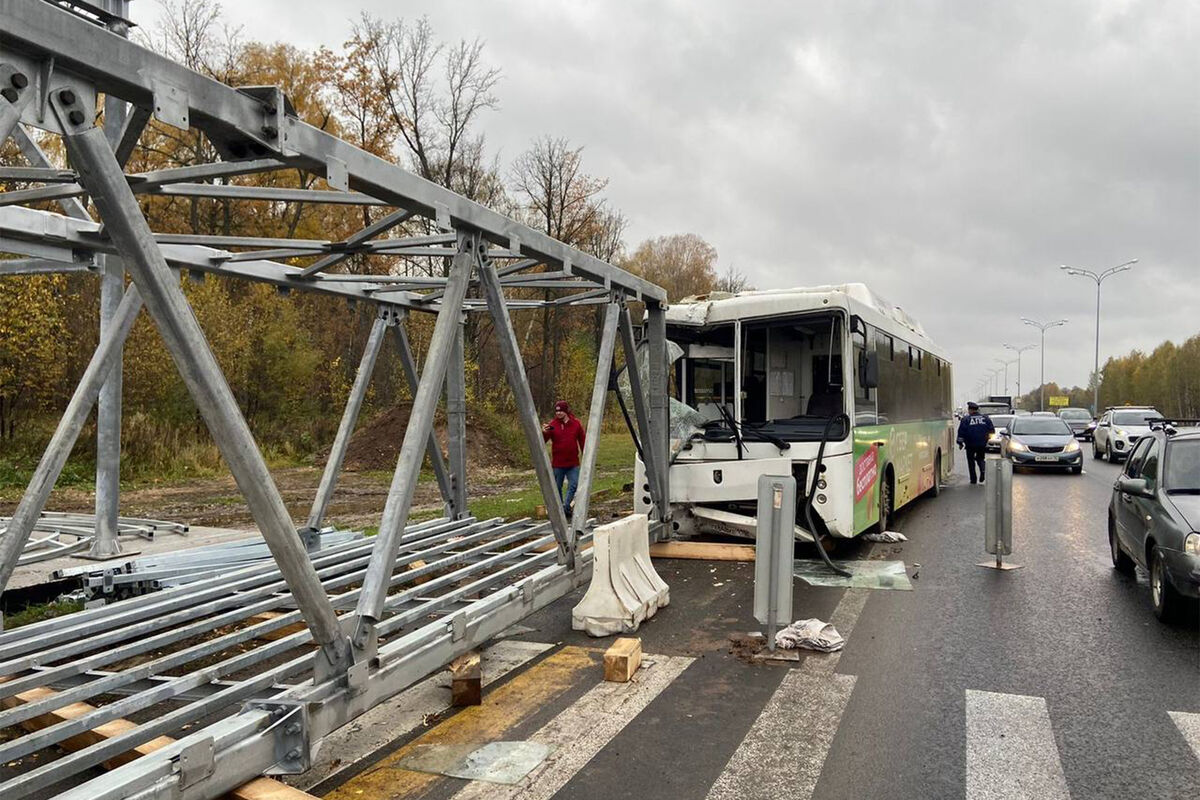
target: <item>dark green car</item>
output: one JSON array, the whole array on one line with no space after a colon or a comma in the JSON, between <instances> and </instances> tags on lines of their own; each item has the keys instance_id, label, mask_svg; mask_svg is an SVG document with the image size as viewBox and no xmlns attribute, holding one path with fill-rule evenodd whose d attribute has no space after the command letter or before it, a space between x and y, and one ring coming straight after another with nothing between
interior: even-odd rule
<instances>
[{"instance_id":1,"label":"dark green car","mask_svg":"<svg viewBox=\"0 0 1200 800\"><path fill-rule=\"evenodd\" d=\"M1200 430L1187 429L1176 433L1170 427L1159 424L1137 442L1114 486L1108 517L1109 541L1114 568L1126 574L1134 574L1136 563L1146 568L1150 576L1152 604L1157 618L1166 620L1195 609L1200 592Z\"/></svg>"}]
</instances>

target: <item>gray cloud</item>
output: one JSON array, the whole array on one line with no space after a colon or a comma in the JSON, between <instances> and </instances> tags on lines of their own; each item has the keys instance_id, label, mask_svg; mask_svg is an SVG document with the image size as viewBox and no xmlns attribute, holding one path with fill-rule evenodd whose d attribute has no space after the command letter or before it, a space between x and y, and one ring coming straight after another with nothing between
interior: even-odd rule
<instances>
[{"instance_id":1,"label":"gray cloud","mask_svg":"<svg viewBox=\"0 0 1200 800\"><path fill-rule=\"evenodd\" d=\"M411 1L401 7L406 16L428 15L442 39L483 37L490 60L502 69L501 108L483 121L490 145L507 162L537 136L548 132L584 145L587 169L610 179L607 195L632 219L631 239L685 230L701 234L760 287L861 280L914 314L953 355L960 396L1005 352L1000 343L1037 341L1019 317L1068 318L1071 324L1047 334L1046 377L1071 384L1085 384L1093 359L1094 287L1058 272L1060 262L1099 270L1137 256L1137 269L1105 283L1101 358L1197 333L1200 195L1197 4L1186 2L894 2L711 3ZM396 15L396 4L379 0L334 4L304 0L225 3L226 16L252 38L338 48L358 11ZM1025 354L1024 384L1036 385L1038 356Z\"/></svg>"}]
</instances>

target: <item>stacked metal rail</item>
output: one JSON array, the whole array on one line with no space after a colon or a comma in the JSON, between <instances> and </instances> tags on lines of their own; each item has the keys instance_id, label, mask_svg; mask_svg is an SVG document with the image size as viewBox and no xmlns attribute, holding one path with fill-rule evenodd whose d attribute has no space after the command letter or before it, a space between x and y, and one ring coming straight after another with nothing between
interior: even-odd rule
<instances>
[{"instance_id":1,"label":"stacked metal rail","mask_svg":"<svg viewBox=\"0 0 1200 800\"><path fill-rule=\"evenodd\" d=\"M115 563L110 561L99 565L56 569L51 574L52 579L79 578L82 583L81 589L86 600L105 599L118 599L213 578L271 560L270 549L261 537L252 537L228 542L150 555ZM312 536L308 545L311 553L319 553L334 547L365 538L361 532L328 529Z\"/></svg>"},{"instance_id":2,"label":"stacked metal rail","mask_svg":"<svg viewBox=\"0 0 1200 800\"><path fill-rule=\"evenodd\" d=\"M42 753L38 767L0 784L0 797L12 800L55 787L66 797L127 797L152 784L160 766L171 771L171 759L154 766L143 758L70 791L94 767L159 736L189 734L177 747L189 753L198 740L211 756L214 742L228 736L260 737L270 748L284 729L296 724L295 747L284 748L281 771L302 771L315 741L358 713L378 689L312 685L312 639L277 567L270 561L215 578L59 618L0 634L0 725L18 736L0 745L0 764ZM441 520L407 528L390 572L377 661L392 693L420 678L450 654L470 648L579 584L588 575L586 552L577 571L556 565L555 541L547 523L467 520ZM356 539L313 556L313 566L340 619L351 617L370 560L372 541ZM65 755L55 751L70 738L111 720L132 718L141 723L127 732ZM21 727L74 702L94 704L95 711L29 732Z\"/></svg>"}]
</instances>

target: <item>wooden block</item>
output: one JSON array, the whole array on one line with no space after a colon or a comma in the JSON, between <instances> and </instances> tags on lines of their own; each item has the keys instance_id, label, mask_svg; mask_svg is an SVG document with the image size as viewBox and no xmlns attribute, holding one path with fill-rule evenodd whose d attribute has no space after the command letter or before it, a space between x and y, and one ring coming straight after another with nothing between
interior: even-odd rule
<instances>
[{"instance_id":1,"label":"wooden block","mask_svg":"<svg viewBox=\"0 0 1200 800\"><path fill-rule=\"evenodd\" d=\"M417 570L426 567L427 563L422 560L416 560L408 565L407 570L410 571ZM433 575L427 575L414 579L413 583L419 585L425 583L432 579Z\"/></svg>"},{"instance_id":2,"label":"wooden block","mask_svg":"<svg viewBox=\"0 0 1200 800\"><path fill-rule=\"evenodd\" d=\"M669 541L650 544L650 554L652 558L684 559L697 560L750 562L755 561L755 545L749 545L680 541Z\"/></svg>"},{"instance_id":3,"label":"wooden block","mask_svg":"<svg viewBox=\"0 0 1200 800\"><path fill-rule=\"evenodd\" d=\"M452 694L452 706L457 707L482 705L482 674L479 652L471 652L462 655L451 662L450 667L452 678L451 688Z\"/></svg>"},{"instance_id":4,"label":"wooden block","mask_svg":"<svg viewBox=\"0 0 1200 800\"><path fill-rule=\"evenodd\" d=\"M225 797L235 800L317 800L314 796L270 778L259 777L229 792ZM124 733L133 728L137 727L136 723L123 719L115 719L60 743L64 749L75 751ZM26 730L35 731L69 720L78 718L95 710L94 706L84 703L72 703L21 723ZM111 769L172 744L176 740L166 736L159 736L103 763L105 767ZM0 707L11 708L52 696L56 692L46 688L37 688L0 700Z\"/></svg>"},{"instance_id":5,"label":"wooden block","mask_svg":"<svg viewBox=\"0 0 1200 800\"><path fill-rule=\"evenodd\" d=\"M611 647L604 653L604 680L614 682L628 682L640 666L642 655L641 642L639 638L625 637L617 639Z\"/></svg>"}]
</instances>

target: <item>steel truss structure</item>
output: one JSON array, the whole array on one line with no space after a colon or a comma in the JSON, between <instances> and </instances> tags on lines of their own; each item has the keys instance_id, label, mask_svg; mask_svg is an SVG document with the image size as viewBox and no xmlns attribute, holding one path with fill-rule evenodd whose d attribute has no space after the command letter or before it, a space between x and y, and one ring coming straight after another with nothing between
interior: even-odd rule
<instances>
[{"instance_id":1,"label":"steel truss structure","mask_svg":"<svg viewBox=\"0 0 1200 800\"><path fill-rule=\"evenodd\" d=\"M658 519L666 486L668 444L665 294L661 288L544 235L300 121L278 87L228 87L128 41L128 1L0 0L0 141L13 136L31 166L0 170L0 179L42 184L0 194L0 251L20 258L0 262L0 276L89 269L101 275L101 338L0 542L0 590L4 586L85 421L98 401L97 551L117 554L121 352L134 319L145 306L244 496L273 559L266 564L0 634L0 726L17 725L86 699L123 698L0 745L4 762L37 752L52 757L55 746L112 719L130 718L139 725L0 783L0 797L19 798L64 781L63 798L213 798L265 772L302 772L321 737L588 579L592 559L579 546L589 535L588 500L599 436L588 437L574 513L568 521L558 499L510 313L550 305L602 304L604 323L589 418L590 430L601 426L617 339L632 364L636 341L627 302L644 302L650 370L644 384L631 369L637 437ZM368 303L378 310L307 524L297 530L180 285L179 272L208 273ZM472 520L467 513L463 323L468 313L489 315L549 519L540 524ZM415 399L376 537L316 552L314 547L380 348L390 329ZM172 235L152 232L137 203L141 193L382 206L386 215L344 241ZM207 136L224 161L128 175L122 169L150 118ZM330 270L354 253L443 258L445 277L345 275ZM429 456L445 504L446 520L412 527L407 522L421 463ZM205 183L212 180L287 168L325 176L329 189L319 191ZM413 312L435 315L427 356L418 374L404 326ZM84 783L86 771L157 737L173 733L179 740ZM71 169L56 168L27 130L32 127L61 136ZM444 393L449 424L448 458L433 439L433 417ZM395 238L388 233L410 218L425 218L438 234ZM514 299L504 293L517 287L544 290L549 300ZM27 204L57 201L62 214L28 208ZM286 634L241 653L249 643L282 630ZM95 126L96 108L104 102L105 128ZM279 259L312 258L300 268Z\"/></svg>"}]
</instances>

